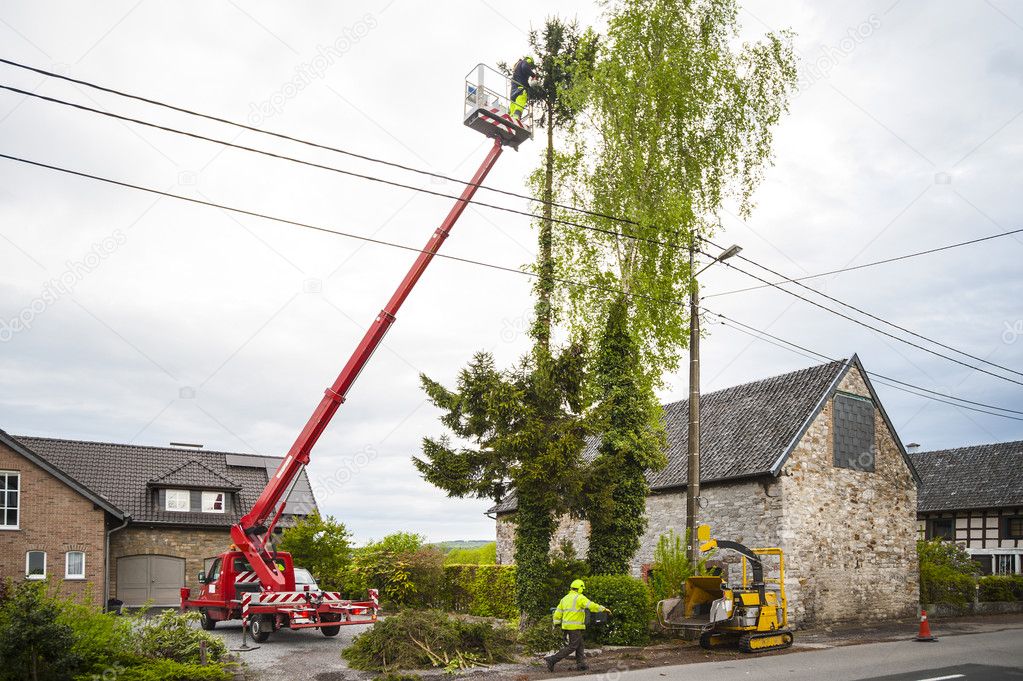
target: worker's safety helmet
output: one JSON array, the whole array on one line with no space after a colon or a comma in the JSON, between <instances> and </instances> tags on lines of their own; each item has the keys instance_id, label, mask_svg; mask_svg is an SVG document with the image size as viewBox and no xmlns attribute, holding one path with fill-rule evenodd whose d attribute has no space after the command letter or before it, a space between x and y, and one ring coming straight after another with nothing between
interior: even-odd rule
<instances>
[{"instance_id":1,"label":"worker's safety helmet","mask_svg":"<svg viewBox=\"0 0 1023 681\"><path fill-rule=\"evenodd\" d=\"M534 60L532 56L525 56L524 59L526 62L532 65L534 64Z\"/></svg>"},{"instance_id":2,"label":"worker's safety helmet","mask_svg":"<svg viewBox=\"0 0 1023 681\"><path fill-rule=\"evenodd\" d=\"M585 585L582 579L575 579L571 584L571 589L579 592L583 592Z\"/></svg>"}]
</instances>

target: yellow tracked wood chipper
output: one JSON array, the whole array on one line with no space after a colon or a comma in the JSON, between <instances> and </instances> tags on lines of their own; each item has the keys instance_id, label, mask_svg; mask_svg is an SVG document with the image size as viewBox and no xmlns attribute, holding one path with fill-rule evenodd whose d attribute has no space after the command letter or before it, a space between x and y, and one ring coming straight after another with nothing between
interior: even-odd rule
<instances>
[{"instance_id":1,"label":"yellow tracked wood chipper","mask_svg":"<svg viewBox=\"0 0 1023 681\"><path fill-rule=\"evenodd\" d=\"M787 628L787 616L784 583L784 555L780 548L749 548L736 542L711 539L709 526L702 525L697 532L701 552L716 548L731 550L740 554L742 562L741 584L728 586L722 576L696 576L687 578L681 597L663 600L657 606L658 621L666 630L697 632L701 646L707 650L735 641L743 652L759 652L787 648L793 643L793 634ZM765 579L763 559L766 555L778 558L778 578Z\"/></svg>"}]
</instances>

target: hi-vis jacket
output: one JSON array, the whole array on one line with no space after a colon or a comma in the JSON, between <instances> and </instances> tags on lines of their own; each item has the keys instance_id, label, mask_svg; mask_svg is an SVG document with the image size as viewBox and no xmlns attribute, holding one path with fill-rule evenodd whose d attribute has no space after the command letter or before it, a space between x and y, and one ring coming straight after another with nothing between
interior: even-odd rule
<instances>
[{"instance_id":1,"label":"hi-vis jacket","mask_svg":"<svg viewBox=\"0 0 1023 681\"><path fill-rule=\"evenodd\" d=\"M571 591L562 598L553 614L553 621L555 625L560 624L563 630L585 630L585 611L600 612L607 609L603 606L592 601L576 591Z\"/></svg>"}]
</instances>

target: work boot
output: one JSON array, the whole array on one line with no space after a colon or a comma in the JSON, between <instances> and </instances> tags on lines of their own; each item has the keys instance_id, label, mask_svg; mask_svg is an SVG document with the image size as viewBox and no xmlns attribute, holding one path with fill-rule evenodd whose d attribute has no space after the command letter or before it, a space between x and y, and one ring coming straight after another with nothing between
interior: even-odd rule
<instances>
[{"instance_id":1,"label":"work boot","mask_svg":"<svg viewBox=\"0 0 1023 681\"><path fill-rule=\"evenodd\" d=\"M544 660L550 672L553 672L555 667L556 662L552 657L545 657Z\"/></svg>"}]
</instances>

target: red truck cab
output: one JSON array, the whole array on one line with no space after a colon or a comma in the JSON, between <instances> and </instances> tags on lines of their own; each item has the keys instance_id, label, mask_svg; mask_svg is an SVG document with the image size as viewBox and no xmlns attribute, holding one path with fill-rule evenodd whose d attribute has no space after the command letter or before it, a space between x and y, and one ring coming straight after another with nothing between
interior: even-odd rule
<instances>
[{"instance_id":1,"label":"red truck cab","mask_svg":"<svg viewBox=\"0 0 1023 681\"><path fill-rule=\"evenodd\" d=\"M218 622L241 619L257 642L265 642L271 633L280 629L319 628L325 636L337 636L342 625L374 623L379 607L376 590L370 590L369 600L357 602L345 599L338 593L313 589L308 585L296 586L293 559L288 552L276 552L274 559L278 569L284 576L284 589L280 591L265 591L242 551L233 550L224 553L213 560L207 571L198 575L199 593L192 597L191 588L181 588L182 610L197 610L203 630L213 630Z\"/></svg>"}]
</instances>

